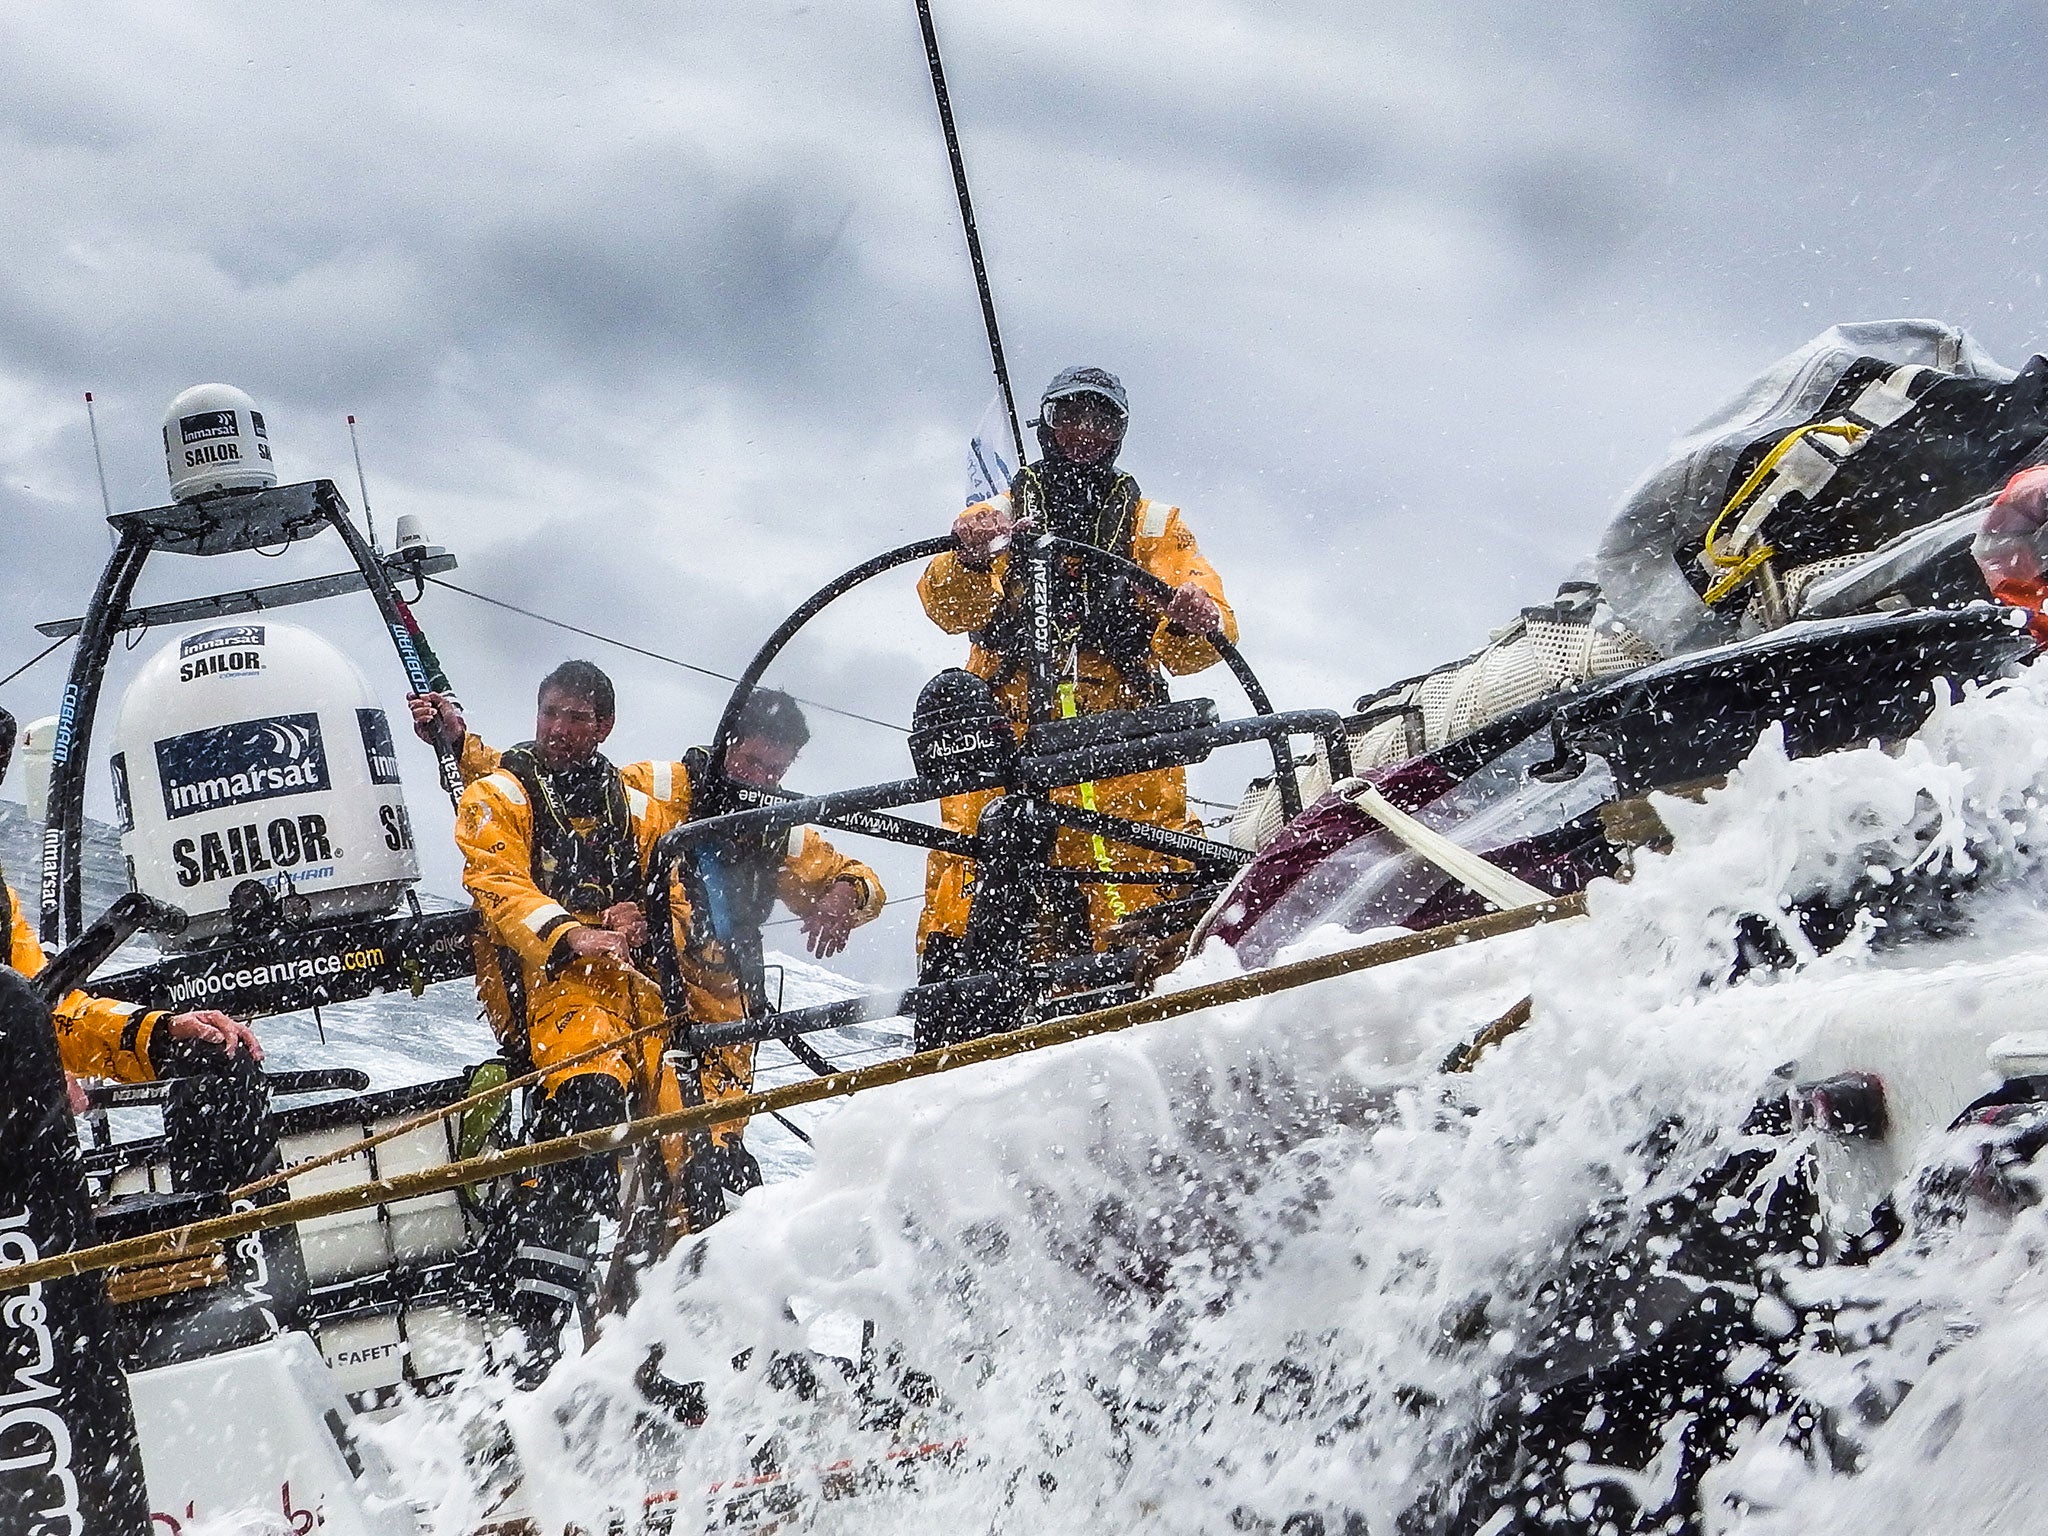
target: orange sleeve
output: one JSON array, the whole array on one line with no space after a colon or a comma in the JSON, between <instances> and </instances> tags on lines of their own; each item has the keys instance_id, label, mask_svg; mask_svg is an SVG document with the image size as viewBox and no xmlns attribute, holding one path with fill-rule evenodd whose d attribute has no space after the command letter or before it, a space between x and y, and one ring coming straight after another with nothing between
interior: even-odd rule
<instances>
[{"instance_id":1,"label":"orange sleeve","mask_svg":"<svg viewBox=\"0 0 2048 1536\"><path fill-rule=\"evenodd\" d=\"M472 729L465 733L458 755L458 766L462 784L466 787L495 772L499 765L501 755L497 749L491 747Z\"/></svg>"},{"instance_id":2,"label":"orange sleeve","mask_svg":"<svg viewBox=\"0 0 2048 1536\"><path fill-rule=\"evenodd\" d=\"M658 812L663 829L688 821L692 796L691 781L687 765L680 761L652 761L627 764L618 769L624 787L645 794Z\"/></svg>"},{"instance_id":3,"label":"orange sleeve","mask_svg":"<svg viewBox=\"0 0 2048 1536\"><path fill-rule=\"evenodd\" d=\"M63 1067L75 1075L138 1082L153 1080L156 1074L148 1053L155 1028L168 1016L165 1011L144 1009L141 1005L93 997L82 991L71 992L52 1012Z\"/></svg>"},{"instance_id":4,"label":"orange sleeve","mask_svg":"<svg viewBox=\"0 0 2048 1536\"><path fill-rule=\"evenodd\" d=\"M35 977L44 967L46 960L34 929L29 922L18 894L9 886L6 891L11 913L10 947L8 961L12 968L27 977Z\"/></svg>"},{"instance_id":5,"label":"orange sleeve","mask_svg":"<svg viewBox=\"0 0 2048 1536\"><path fill-rule=\"evenodd\" d=\"M1195 539L1182 520L1178 509L1147 501L1140 516L1140 535L1134 542L1134 557L1152 574L1174 588L1192 580L1215 600L1221 612L1221 628L1224 639L1235 645L1240 631L1217 572L1202 554ZM1154 634L1153 648L1162 665L1175 676L1200 672L1219 661L1216 649L1204 638L1174 631L1162 620ZM1159 533L1147 536L1150 528L1156 525Z\"/></svg>"},{"instance_id":6,"label":"orange sleeve","mask_svg":"<svg viewBox=\"0 0 2048 1536\"><path fill-rule=\"evenodd\" d=\"M78 1076L108 1078L130 1082L149 1081L156 1076L148 1054L153 1031L166 1016L165 1012L73 991L51 1011L64 1070ZM7 891L12 913L9 960L12 968L28 978L38 975L48 963L16 893Z\"/></svg>"},{"instance_id":7,"label":"orange sleeve","mask_svg":"<svg viewBox=\"0 0 2048 1536\"><path fill-rule=\"evenodd\" d=\"M872 867L841 853L813 828L797 828L778 878L777 897L796 914L808 915L833 884L844 879L854 884L863 895L855 923L865 923L880 913L888 897Z\"/></svg>"},{"instance_id":8,"label":"orange sleeve","mask_svg":"<svg viewBox=\"0 0 2048 1536\"><path fill-rule=\"evenodd\" d=\"M999 555L989 570L976 571L963 564L956 551L946 551L931 560L918 584L919 597L929 618L949 635L980 629L992 619L1000 602L1002 575L1008 557Z\"/></svg>"},{"instance_id":9,"label":"orange sleeve","mask_svg":"<svg viewBox=\"0 0 2048 1536\"><path fill-rule=\"evenodd\" d=\"M464 791L457 810L455 837L465 863L463 879L493 940L517 953L528 966L544 966L564 929L578 923L578 918L536 888L531 875L531 811L524 788L510 773L499 771L477 781Z\"/></svg>"},{"instance_id":10,"label":"orange sleeve","mask_svg":"<svg viewBox=\"0 0 2048 1536\"><path fill-rule=\"evenodd\" d=\"M935 557L927 566L917 588L927 616L947 634L960 634L985 627L998 609L1008 556L999 554L989 569L977 571L963 564L956 550L949 550ZM1005 493L968 507L969 512L987 508L1009 511L1011 498Z\"/></svg>"}]
</instances>

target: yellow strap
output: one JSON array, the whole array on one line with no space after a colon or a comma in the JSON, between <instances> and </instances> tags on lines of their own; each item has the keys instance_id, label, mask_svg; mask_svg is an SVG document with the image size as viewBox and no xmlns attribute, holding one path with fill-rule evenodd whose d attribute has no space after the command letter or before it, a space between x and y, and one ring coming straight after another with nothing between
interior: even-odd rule
<instances>
[{"instance_id":1,"label":"yellow strap","mask_svg":"<svg viewBox=\"0 0 2048 1536\"><path fill-rule=\"evenodd\" d=\"M1076 683L1066 680L1057 685L1061 719L1074 719L1078 712ZM1099 834L1091 834L1092 849L1098 869L1108 875L1116 872L1104 838ZM1102 887L1115 919L1121 920L1129 914L1119 885L1109 884ZM1079 787L1082 805L1087 811L1094 812L1098 809L1094 781L1085 781Z\"/></svg>"},{"instance_id":2,"label":"yellow strap","mask_svg":"<svg viewBox=\"0 0 2048 1536\"><path fill-rule=\"evenodd\" d=\"M1776 554L1774 546L1762 544L1740 559L1713 582L1702 595L1702 602L1711 607L1741 586Z\"/></svg>"},{"instance_id":3,"label":"yellow strap","mask_svg":"<svg viewBox=\"0 0 2048 1536\"><path fill-rule=\"evenodd\" d=\"M1723 523L1747 503L1766 482L1784 457L1807 435L1839 436L1852 446L1860 442L1870 429L1849 422L1828 421L1803 424L1780 439L1727 501L1708 528L1702 548L1707 560L1724 571L1702 596L1706 605L1714 604L1744 584L1776 553L1774 547L1760 543L1745 553L1738 547L1724 549L1717 543Z\"/></svg>"}]
</instances>

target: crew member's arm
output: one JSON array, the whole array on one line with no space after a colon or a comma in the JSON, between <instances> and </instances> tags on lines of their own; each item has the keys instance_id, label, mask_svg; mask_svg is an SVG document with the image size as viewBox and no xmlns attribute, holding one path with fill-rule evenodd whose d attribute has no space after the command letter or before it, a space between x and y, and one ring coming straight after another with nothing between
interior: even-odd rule
<instances>
[{"instance_id":1,"label":"crew member's arm","mask_svg":"<svg viewBox=\"0 0 2048 1536\"><path fill-rule=\"evenodd\" d=\"M260 1062L263 1051L249 1027L216 1010L201 1010L175 1015L128 1002L96 997L82 991L72 991L51 1010L63 1068L73 1075L136 1082L155 1080L172 1045L186 1040L212 1045L231 1053L244 1052ZM33 977L42 971L47 961L17 897L9 891L13 927L9 937L9 964L24 976Z\"/></svg>"},{"instance_id":2,"label":"crew member's arm","mask_svg":"<svg viewBox=\"0 0 2048 1536\"><path fill-rule=\"evenodd\" d=\"M843 950L852 929L877 917L887 899L881 883L872 868L838 851L816 831L805 826L795 834L778 879L777 896L800 919L811 953L827 959Z\"/></svg>"},{"instance_id":3,"label":"crew member's arm","mask_svg":"<svg viewBox=\"0 0 2048 1536\"><path fill-rule=\"evenodd\" d=\"M103 1077L132 1082L152 1080L156 1074L150 1054L156 1030L168 1014L160 1010L146 1010L137 1005L89 998L84 992L72 992L52 1011L63 1069L79 1077ZM9 938L9 964L24 976L33 978L45 968L47 958L26 919L20 898L9 890L13 926Z\"/></svg>"},{"instance_id":4,"label":"crew member's arm","mask_svg":"<svg viewBox=\"0 0 2048 1536\"><path fill-rule=\"evenodd\" d=\"M151 1081L163 1074L176 1045L187 1043L261 1062L262 1047L250 1026L217 1010L198 1010L177 1014L73 991L52 1010L61 1059L66 1071L80 1077L106 1078L127 1082Z\"/></svg>"},{"instance_id":5,"label":"crew member's arm","mask_svg":"<svg viewBox=\"0 0 2048 1536\"><path fill-rule=\"evenodd\" d=\"M463 885L471 894L493 939L535 967L546 964L566 931L577 925L577 918L538 889L531 876L531 811L524 788L509 772L494 772L464 789L457 810L455 838L464 859Z\"/></svg>"},{"instance_id":6,"label":"crew member's arm","mask_svg":"<svg viewBox=\"0 0 2048 1536\"><path fill-rule=\"evenodd\" d=\"M496 771L466 788L458 805L455 834L465 865L463 879L492 938L532 966L562 965L572 958L604 954L630 964L632 947L644 937L645 925L637 907L623 902L605 912L601 925L587 925L536 887L531 876L531 812L523 787L509 772Z\"/></svg>"},{"instance_id":7,"label":"crew member's arm","mask_svg":"<svg viewBox=\"0 0 2048 1536\"><path fill-rule=\"evenodd\" d=\"M408 704L416 736L432 747L443 739L456 748L460 780L466 787L497 770L499 753L468 728L459 703L453 696L436 692L422 695L408 695Z\"/></svg>"},{"instance_id":8,"label":"crew member's arm","mask_svg":"<svg viewBox=\"0 0 2048 1536\"><path fill-rule=\"evenodd\" d=\"M930 619L947 633L956 634L983 628L993 618L1000 601L1007 556L1002 547L1010 532L1010 498L1005 494L966 508L955 521L952 529L959 548L939 554L929 563L918 585L919 597Z\"/></svg>"},{"instance_id":9,"label":"crew member's arm","mask_svg":"<svg viewBox=\"0 0 2048 1536\"><path fill-rule=\"evenodd\" d=\"M1177 508L1149 502L1133 550L1139 564L1175 589L1191 586L1207 596L1216 608L1216 629L1233 645L1239 632L1233 611L1225 597L1220 576L1201 553L1192 533L1186 527ZM1153 637L1153 650L1164 668L1178 676L1205 670L1220 659L1207 637L1162 617ZM1156 525L1160 531L1155 535L1149 530Z\"/></svg>"}]
</instances>

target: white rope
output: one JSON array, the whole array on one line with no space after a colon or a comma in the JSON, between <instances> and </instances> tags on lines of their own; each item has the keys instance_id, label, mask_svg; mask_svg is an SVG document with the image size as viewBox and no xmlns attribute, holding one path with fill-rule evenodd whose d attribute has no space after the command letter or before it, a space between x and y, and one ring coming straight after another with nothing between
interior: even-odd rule
<instances>
[{"instance_id":1,"label":"white rope","mask_svg":"<svg viewBox=\"0 0 2048 1536\"><path fill-rule=\"evenodd\" d=\"M1554 896L1537 888L1462 846L1396 807L1370 784L1361 784L1357 791L1347 795L1351 802L1379 822L1387 831L1409 849L1503 911L1554 901Z\"/></svg>"}]
</instances>

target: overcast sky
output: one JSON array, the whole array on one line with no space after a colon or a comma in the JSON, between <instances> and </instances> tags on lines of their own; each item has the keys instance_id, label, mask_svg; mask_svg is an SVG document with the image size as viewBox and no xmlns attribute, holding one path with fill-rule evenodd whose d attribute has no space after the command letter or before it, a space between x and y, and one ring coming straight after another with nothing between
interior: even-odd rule
<instances>
[{"instance_id":1,"label":"overcast sky","mask_svg":"<svg viewBox=\"0 0 2048 1536\"><path fill-rule=\"evenodd\" d=\"M80 612L108 549L82 396L94 391L115 509L166 500L157 423L179 388L223 379L258 398L287 478L333 477L358 502L344 415L357 415L378 526L409 511L462 558L461 583L713 668L736 671L788 607L866 554L944 529L961 501L966 438L993 388L911 0L694 0L682 5L73 4L10 4L0 27L0 511L14 554L0 570L0 673L41 648L34 621ZM960 125L1019 394L1075 361L1120 372L1135 411L1124 460L1149 493L1180 504L1239 608L1246 651L1283 707L1332 704L1467 651L1568 572L1629 482L1736 384L1833 321L1925 314L1964 325L2011 365L2041 342L2044 166L2037 5L1615 0L1562 7L1336 0L936 0ZM532 680L567 654L588 654L621 684L617 758L673 754L708 735L721 694L698 678L431 589L420 613L487 736L530 735ZM924 623L905 577L876 587L787 659L786 685L900 721L921 679L963 652ZM902 772L900 736L826 719L793 782L818 789ZM268 562L161 560L144 593L157 598L336 566L338 545ZM293 614L347 640L397 711L403 682L356 601ZM435 889L456 885L424 748L407 761ZM0 690L22 719L54 711L66 651ZM907 973L905 929L894 921L853 952L868 975ZM1259 761L1239 752L1197 771L1202 792L1228 800ZM914 888L915 861L886 860L896 895Z\"/></svg>"}]
</instances>

